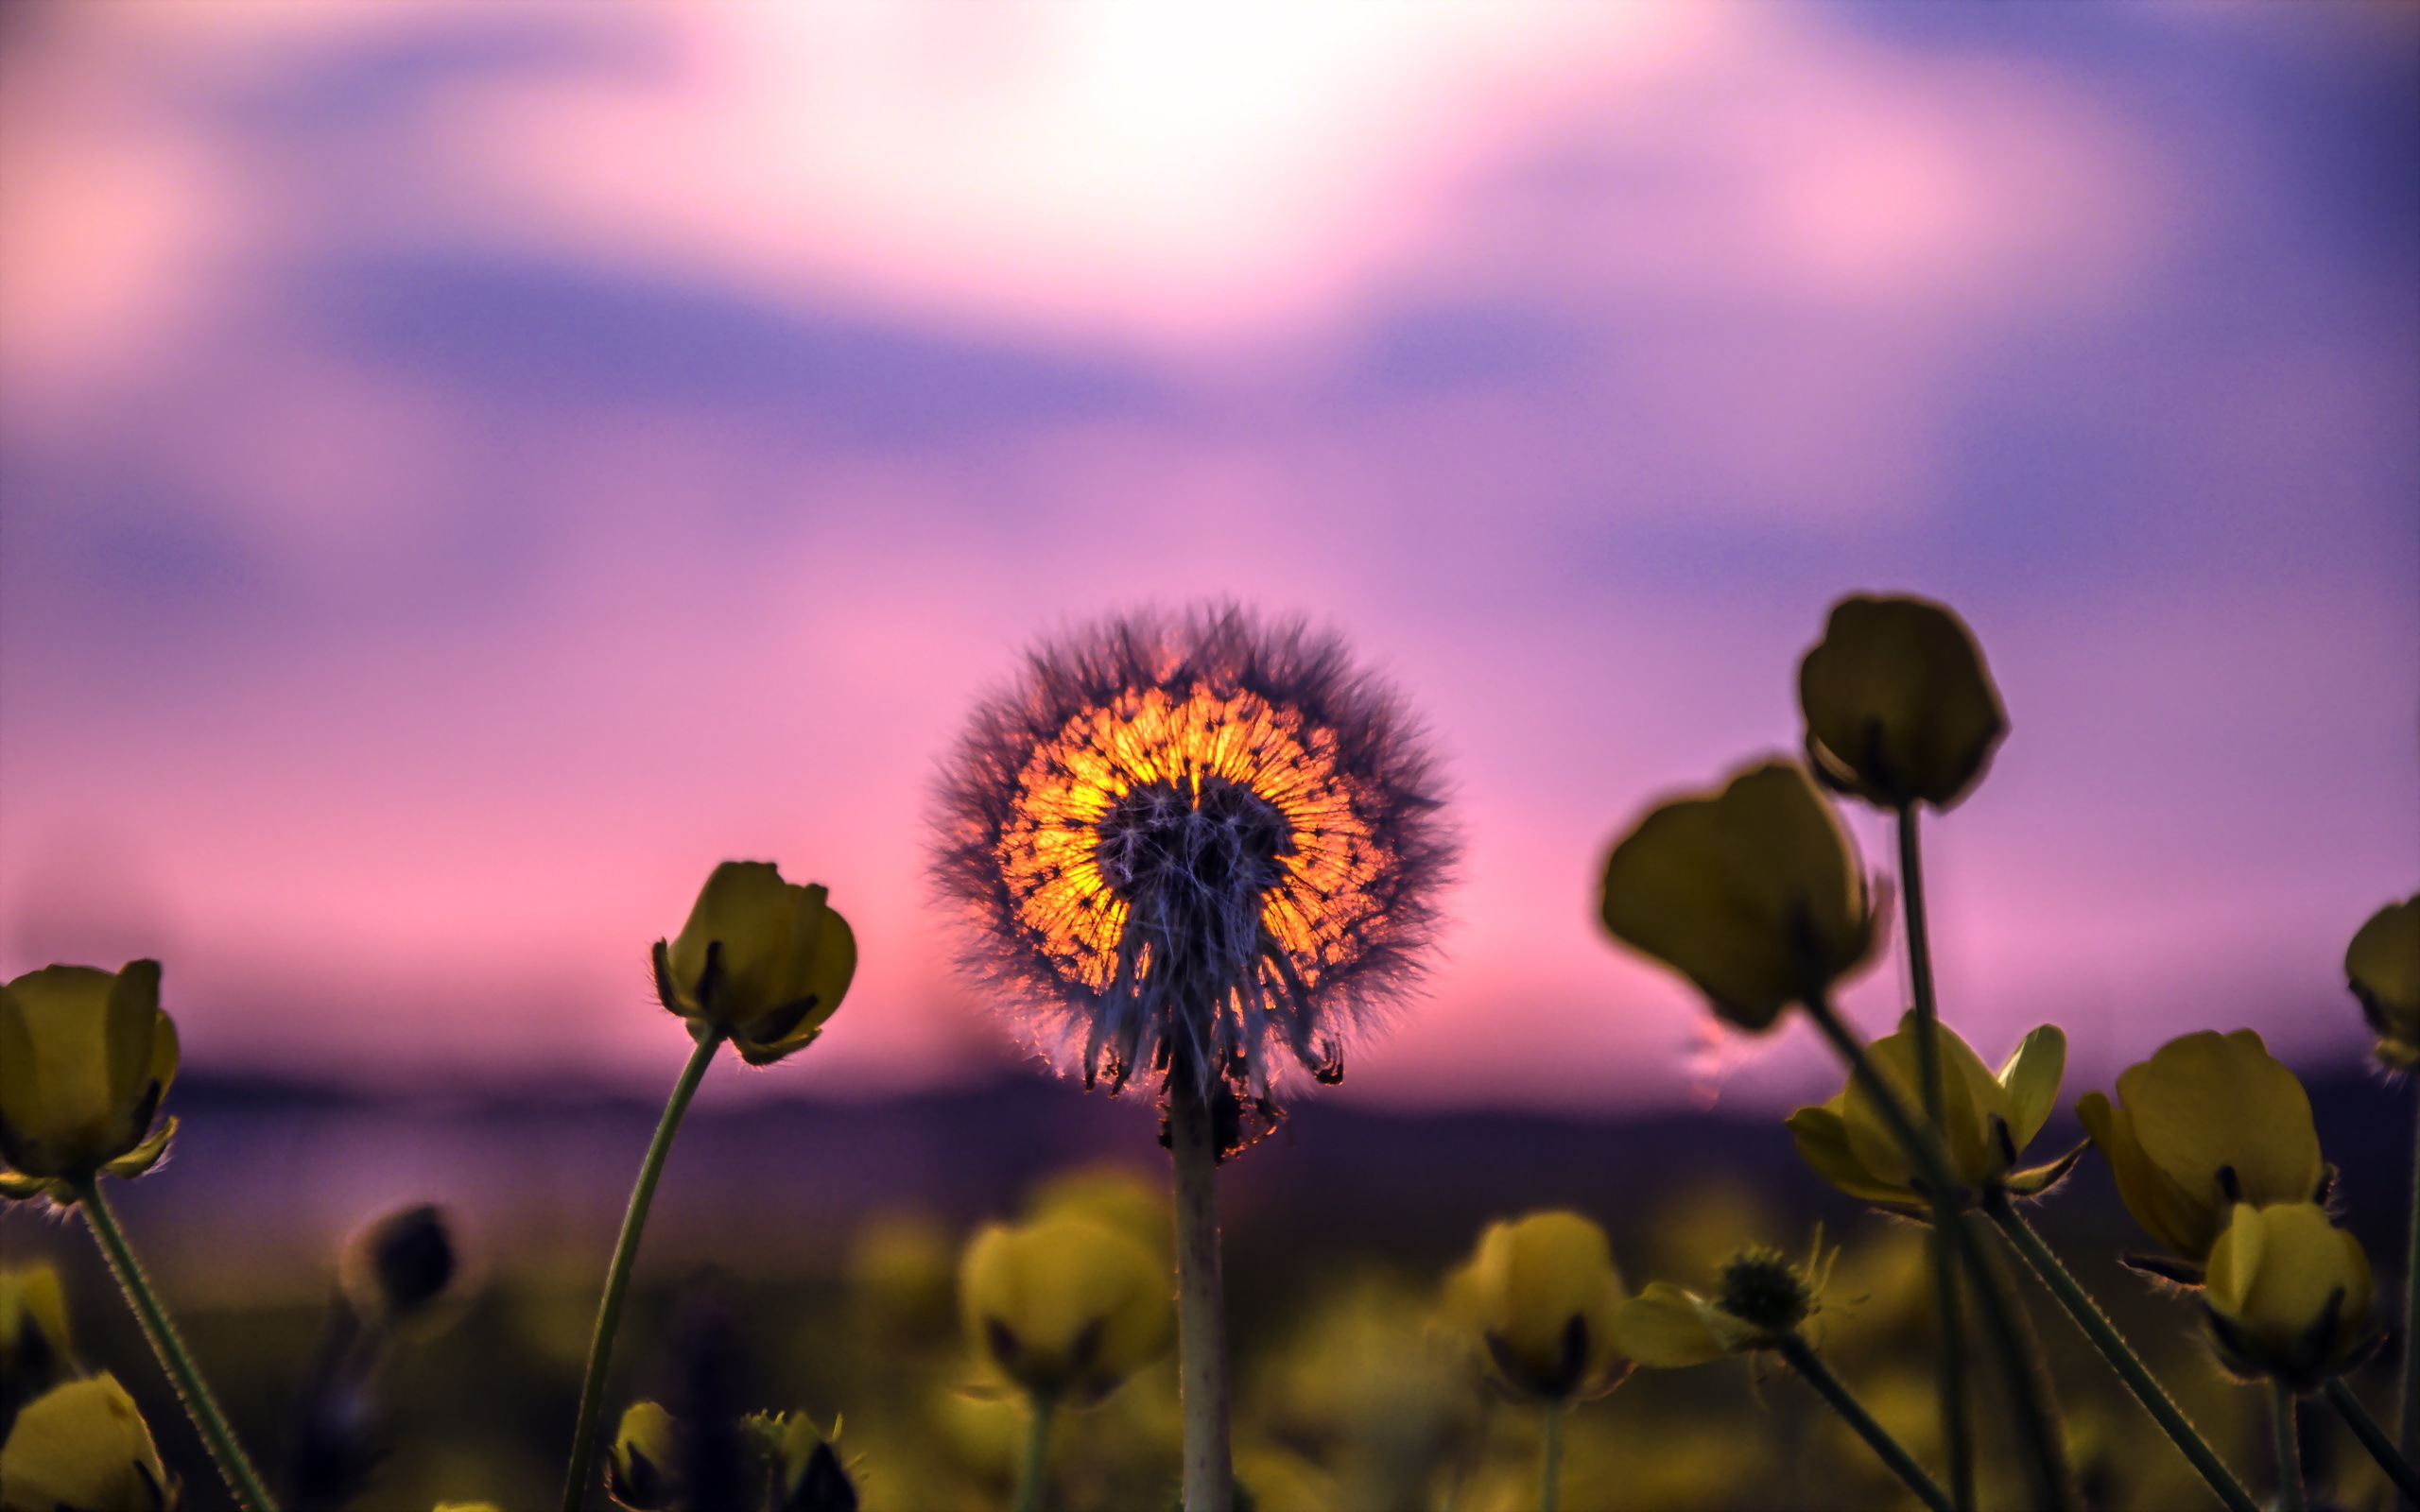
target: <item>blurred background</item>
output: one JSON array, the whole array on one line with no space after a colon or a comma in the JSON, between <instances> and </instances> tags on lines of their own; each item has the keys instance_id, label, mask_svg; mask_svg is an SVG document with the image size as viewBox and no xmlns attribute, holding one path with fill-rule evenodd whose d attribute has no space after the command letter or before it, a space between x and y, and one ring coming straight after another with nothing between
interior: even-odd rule
<instances>
[{"instance_id":1,"label":"blurred background","mask_svg":"<svg viewBox=\"0 0 2420 1512\"><path fill-rule=\"evenodd\" d=\"M2014 727L1987 782L1927 836L1945 1012L1992 1062L2046 1019L2071 1035L2070 1095L2188 1028L2256 1026L2362 1129L2388 1116L2339 967L2351 930L2420 877L2420 9L2407 4L1198 5L14 4L0 8L0 971L158 955L185 1046L185 1155L125 1203L194 1307L288 1307L304 1347L334 1237L396 1201L443 1200L487 1236L499 1279L556 1265L577 1315L683 1039L650 1001L645 961L717 860L757 857L830 886L862 944L857 985L814 1051L763 1074L717 1068L650 1242L667 1285L750 1210L769 1237L748 1264L838 1297L861 1218L921 1211L945 1234L1103 1152L1151 1172L1149 1115L1042 1081L1007 1024L961 981L923 878L928 782L967 711L1036 637L1126 605L1225 596L1338 627L1420 710L1446 764L1468 850L1431 993L1237 1177L1245 1255L1260 1181L1273 1235L1305 1212L1410 1286L1495 1213L1565 1201L1655 1206L1719 1169L1816 1211L1772 1117L1836 1080L1808 1036L1720 1034L1683 987L1605 943L1590 915L1603 849L1651 800L1798 741L1794 665L1843 592L1916 591L1958 607L1990 656ZM1276 1247L1267 1297L1327 1296L1357 1265ZM1847 1000L1878 1031L1904 989L1886 966ZM0 1244L21 1255L81 1238L8 1212ZM2366 1222L2394 1223L2383 1164Z\"/></svg>"}]
</instances>

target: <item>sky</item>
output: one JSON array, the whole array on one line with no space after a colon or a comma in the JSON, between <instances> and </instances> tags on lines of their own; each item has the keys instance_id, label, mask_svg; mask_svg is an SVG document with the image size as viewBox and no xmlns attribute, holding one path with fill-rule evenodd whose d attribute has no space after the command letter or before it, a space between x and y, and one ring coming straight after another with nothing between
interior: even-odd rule
<instances>
[{"instance_id":1,"label":"sky","mask_svg":"<svg viewBox=\"0 0 2420 1512\"><path fill-rule=\"evenodd\" d=\"M717 1094L872 1097L998 1075L1014 1029L962 978L925 877L932 776L971 710L1038 638L1129 606L1228 599L1334 627L1417 709L1443 761L1466 851L1431 989L1333 1094L1383 1107L1661 1108L1803 1097L1833 1077L1802 1027L1754 1040L1718 1031L1684 986L1607 943L1591 916L1604 850L1651 802L1799 743L1793 670L1841 593L1913 591L1955 605L1982 643L2014 724L1987 782L1926 833L1945 1013L1995 1062L2034 1022L2068 1028L2078 1090L2185 1030L2251 1024L2308 1064L2360 1053L2340 956L2360 920L2420 885L2420 12L2398 4L1200 4L905 5L101 4L12 6L0 21L0 971L158 955L191 1067L398 1090L531 1085L654 1090L686 1044L650 998L645 960L717 860L752 857L828 885L861 942L857 983L814 1050ZM1905 991L1885 963L1847 1001L1878 1032ZM1853 815L1868 866L1885 870L1888 832Z\"/></svg>"}]
</instances>

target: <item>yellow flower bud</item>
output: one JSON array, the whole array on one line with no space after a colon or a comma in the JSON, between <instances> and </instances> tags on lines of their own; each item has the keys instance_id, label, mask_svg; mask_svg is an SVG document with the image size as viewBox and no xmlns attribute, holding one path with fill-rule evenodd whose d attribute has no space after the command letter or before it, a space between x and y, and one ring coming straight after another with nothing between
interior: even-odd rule
<instances>
[{"instance_id":1,"label":"yellow flower bud","mask_svg":"<svg viewBox=\"0 0 2420 1512\"><path fill-rule=\"evenodd\" d=\"M1616 1342L1616 1318L1625 1297L1603 1229L1576 1212L1545 1211L1486 1228L1465 1276L1449 1287L1449 1306L1472 1321L1498 1375L1514 1392L1545 1402L1564 1402L1602 1394L1618 1383L1630 1365Z\"/></svg>"},{"instance_id":2,"label":"yellow flower bud","mask_svg":"<svg viewBox=\"0 0 2420 1512\"><path fill-rule=\"evenodd\" d=\"M2353 1234L2332 1226L2324 1208L2310 1201L2262 1206L2239 1205L2211 1251L2204 1298L2213 1336L2230 1364L2247 1374L2274 1376L2297 1391L2311 1389L2356 1360L2369 1341L2373 1281L2365 1253Z\"/></svg>"},{"instance_id":3,"label":"yellow flower bud","mask_svg":"<svg viewBox=\"0 0 2420 1512\"><path fill-rule=\"evenodd\" d=\"M1601 919L1615 937L1683 973L1706 994L1718 1015L1745 1029L1763 1030L1790 1004L1819 994L1871 957L1877 936L1865 883L1848 838L1827 802L1797 765L1774 760L1737 774L1718 796L1682 798L1658 806L1615 847L1606 863L1601 894Z\"/></svg>"},{"instance_id":4,"label":"yellow flower bud","mask_svg":"<svg viewBox=\"0 0 2420 1512\"><path fill-rule=\"evenodd\" d=\"M55 1270L44 1263L20 1268L0 1269L0 1420L20 1404L76 1376L76 1365L67 1327L63 1295Z\"/></svg>"},{"instance_id":5,"label":"yellow flower bud","mask_svg":"<svg viewBox=\"0 0 2420 1512\"><path fill-rule=\"evenodd\" d=\"M1962 1038L1944 1024L1935 1024L1942 1084L1943 1143L1954 1171L1971 1186L1996 1185L2031 1196L2066 1174L2073 1157L2024 1173L2010 1169L2053 1110L2064 1068L2066 1043L2063 1030L2049 1024L2031 1032L1996 1075L1989 1071ZM1788 1121L1804 1160L1847 1195L1903 1211L1926 1211L1930 1203L1914 1187L1915 1169L1882 1116L1879 1104L1855 1077L1825 1104L1799 1108ZM1896 1091L1903 1109L1924 1122L1915 1022L1912 1012L1903 1018L1899 1030L1869 1046L1869 1058Z\"/></svg>"},{"instance_id":6,"label":"yellow flower bud","mask_svg":"<svg viewBox=\"0 0 2420 1512\"><path fill-rule=\"evenodd\" d=\"M977 1350L1029 1394L1056 1396L1077 1406L1097 1401L1167 1349L1173 1329L1173 1282L1168 1266L1131 1237L1091 1221L1062 1216L1017 1227L992 1225L979 1231L962 1256L959 1277L960 1306L968 1335Z\"/></svg>"},{"instance_id":7,"label":"yellow flower bud","mask_svg":"<svg viewBox=\"0 0 2420 1512\"><path fill-rule=\"evenodd\" d=\"M774 864L726 861L713 871L679 936L656 945L653 958L659 996L666 1007L690 1021L693 1035L725 1033L749 1065L768 1065L811 1043L848 988L856 963L855 937L844 919L828 906L825 886L786 884Z\"/></svg>"},{"instance_id":8,"label":"yellow flower bud","mask_svg":"<svg viewBox=\"0 0 2420 1512\"><path fill-rule=\"evenodd\" d=\"M1800 667L1800 692L1810 764L1822 781L1887 809L1925 801L1945 810L1959 801L1980 776L2007 728L2005 713L1979 649L1963 622L1943 606L1918 598L1851 596L1833 607L1823 641L1808 651Z\"/></svg>"},{"instance_id":9,"label":"yellow flower bud","mask_svg":"<svg viewBox=\"0 0 2420 1512\"><path fill-rule=\"evenodd\" d=\"M0 1195L23 1198L45 1192L63 1197L65 1183L88 1179L100 1171L129 1177L148 1169L164 1151L174 1120L152 1132L153 1118L179 1065L178 1034L159 1006L160 966L153 960L137 960L114 974L84 967L52 966L0 985Z\"/></svg>"},{"instance_id":10,"label":"yellow flower bud","mask_svg":"<svg viewBox=\"0 0 2420 1512\"><path fill-rule=\"evenodd\" d=\"M616 1503L636 1512L661 1512L678 1501L680 1462L677 1442L678 1427L669 1413L654 1401L641 1400L631 1405L622 1416L607 1455L605 1470L608 1493Z\"/></svg>"},{"instance_id":11,"label":"yellow flower bud","mask_svg":"<svg viewBox=\"0 0 2420 1512\"><path fill-rule=\"evenodd\" d=\"M2313 1201L2325 1173L2307 1093L2290 1071L2268 1054L2258 1034L2247 1029L2224 1035L2205 1030L2175 1039L2118 1076L2117 1105L2096 1091L2079 1100L2077 1112L2113 1171L2121 1197L2136 1220L2172 1252L2198 1265L2204 1261L2238 1202L2262 1207Z\"/></svg>"},{"instance_id":12,"label":"yellow flower bud","mask_svg":"<svg viewBox=\"0 0 2420 1512\"><path fill-rule=\"evenodd\" d=\"M2360 1003L2370 1025L2379 1038L2376 1053L2383 1062L2401 1071L2420 1066L2420 895L2381 908L2356 933L2345 954L2344 969L2349 987Z\"/></svg>"},{"instance_id":13,"label":"yellow flower bud","mask_svg":"<svg viewBox=\"0 0 2420 1512\"><path fill-rule=\"evenodd\" d=\"M14 1512L162 1512L174 1499L151 1437L131 1399L112 1377L105 1374L59 1385L23 1407L4 1447L0 1445L0 1506Z\"/></svg>"}]
</instances>

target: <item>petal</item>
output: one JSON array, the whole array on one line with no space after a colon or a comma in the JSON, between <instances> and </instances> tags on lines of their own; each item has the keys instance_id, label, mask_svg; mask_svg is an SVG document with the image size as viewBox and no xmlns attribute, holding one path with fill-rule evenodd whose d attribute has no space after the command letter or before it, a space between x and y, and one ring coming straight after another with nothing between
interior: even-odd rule
<instances>
[{"instance_id":1,"label":"petal","mask_svg":"<svg viewBox=\"0 0 2420 1512\"><path fill-rule=\"evenodd\" d=\"M2021 1152L2038 1133L2054 1108L2063 1078L2066 1046L2064 1031L2056 1024L2045 1024L2029 1033L2004 1065L1997 1078L2007 1096L2010 1131L2014 1145Z\"/></svg>"},{"instance_id":2,"label":"petal","mask_svg":"<svg viewBox=\"0 0 2420 1512\"><path fill-rule=\"evenodd\" d=\"M138 1097L148 1082L156 1032L161 1020L159 1002L161 969L157 960L143 959L128 963L113 978L106 1001L104 1039L107 1082L112 1107L122 1107Z\"/></svg>"},{"instance_id":3,"label":"petal","mask_svg":"<svg viewBox=\"0 0 2420 1512\"><path fill-rule=\"evenodd\" d=\"M1624 1304L1617 1314L1616 1329L1622 1351L1638 1364L1657 1368L1675 1368L1718 1361L1727 1352L1706 1324L1696 1298L1673 1283L1658 1281Z\"/></svg>"},{"instance_id":4,"label":"petal","mask_svg":"<svg viewBox=\"0 0 2420 1512\"><path fill-rule=\"evenodd\" d=\"M2233 1210L2232 1220L2211 1248L2204 1290L2211 1305L2229 1315L2240 1318L2259 1280L2267 1227L2258 1209L2239 1204Z\"/></svg>"},{"instance_id":5,"label":"petal","mask_svg":"<svg viewBox=\"0 0 2420 1512\"><path fill-rule=\"evenodd\" d=\"M1768 1026L1793 996L1788 959L1771 921L1739 895L1726 869L1714 799L1694 798L1668 802L1650 813L1609 854L1601 883L1600 918L1615 937L1685 975L1714 1002L1719 1014L1742 1027L1756 1031Z\"/></svg>"},{"instance_id":6,"label":"petal","mask_svg":"<svg viewBox=\"0 0 2420 1512\"><path fill-rule=\"evenodd\" d=\"M1801 1108L1787 1122L1803 1160L1835 1188L1862 1201L1903 1206L1914 1198L1911 1189L1875 1178L1851 1149L1843 1118L1832 1105Z\"/></svg>"},{"instance_id":7,"label":"petal","mask_svg":"<svg viewBox=\"0 0 2420 1512\"><path fill-rule=\"evenodd\" d=\"M2218 1229L2221 1215L2213 1206L2193 1202L2166 1172L2150 1160L2140 1148L2129 1111L2096 1091L2080 1099L2075 1110L2110 1166L2123 1202L2141 1227L2175 1253L2199 1263L2205 1257Z\"/></svg>"},{"instance_id":8,"label":"petal","mask_svg":"<svg viewBox=\"0 0 2420 1512\"><path fill-rule=\"evenodd\" d=\"M2172 1177L2187 1196L2214 1207L2226 1200L2218 1174L2221 1166L2234 1169L2239 1200L2260 1206L2312 1200L2324 1166L2307 1093L2290 1070L2268 1055L2256 1032L2241 1030L2226 1035L2206 1031L2177 1038L2119 1077L2119 1098L2133 1120L2136 1139L2146 1156Z\"/></svg>"}]
</instances>

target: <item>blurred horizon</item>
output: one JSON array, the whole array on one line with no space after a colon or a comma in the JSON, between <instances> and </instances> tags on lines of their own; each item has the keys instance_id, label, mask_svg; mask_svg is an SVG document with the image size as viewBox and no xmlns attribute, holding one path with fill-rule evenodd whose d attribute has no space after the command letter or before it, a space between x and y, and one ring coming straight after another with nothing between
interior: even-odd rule
<instances>
[{"instance_id":1,"label":"blurred horizon","mask_svg":"<svg viewBox=\"0 0 2420 1512\"><path fill-rule=\"evenodd\" d=\"M1925 832L1945 1018L1994 1062L2037 1022L2066 1026L2078 1090L2189 1028L2255 1026L2297 1065L2347 1064L2367 1041L2339 968L2351 931L2420 873L2420 7L2366 4L1243 5L727 7L25 3L0 16L0 972L158 955L191 1068L392 1093L548 1084L656 1096L683 1043L650 1001L645 959L720 859L768 859L829 886L861 941L859 980L816 1048L761 1077L717 1077L710 1098L904 1096L1009 1076L1021 1052L965 982L924 879L929 776L974 703L1037 638L1130 605L1228 598L1338 628L1422 716L1444 760L1468 852L1433 990L1354 1061L1340 1100L1357 1109L1774 1108L1837 1078L1807 1034L1720 1035L1684 986L1605 942L1590 917L1602 851L1650 802L1797 744L1794 665L1843 593L1914 591L1958 608L1992 662L2014 729L1981 788ZM1847 998L1861 1024L1887 1029L1903 988L1887 961ZM1888 870L1887 831L1851 815L1869 868Z\"/></svg>"}]
</instances>

